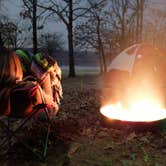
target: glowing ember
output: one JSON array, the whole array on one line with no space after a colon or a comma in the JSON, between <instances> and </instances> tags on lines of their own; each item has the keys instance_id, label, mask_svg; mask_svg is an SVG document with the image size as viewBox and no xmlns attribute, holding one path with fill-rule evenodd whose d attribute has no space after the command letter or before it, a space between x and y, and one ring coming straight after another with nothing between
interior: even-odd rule
<instances>
[{"instance_id":1,"label":"glowing ember","mask_svg":"<svg viewBox=\"0 0 166 166\"><path fill-rule=\"evenodd\" d=\"M166 110L159 105L153 103L149 101L142 100L142 101L135 103L131 104L131 106L127 108L124 108L121 103L114 104L110 105L103 106L100 111L103 115L111 119L115 119L125 121L142 122L148 122L160 120L166 118Z\"/></svg>"}]
</instances>

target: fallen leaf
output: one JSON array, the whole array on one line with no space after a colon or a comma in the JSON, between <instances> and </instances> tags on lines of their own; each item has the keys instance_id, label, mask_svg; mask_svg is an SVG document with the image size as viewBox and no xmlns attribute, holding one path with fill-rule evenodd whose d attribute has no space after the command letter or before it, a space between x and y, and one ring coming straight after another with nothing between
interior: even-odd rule
<instances>
[{"instance_id":1,"label":"fallen leaf","mask_svg":"<svg viewBox=\"0 0 166 166\"><path fill-rule=\"evenodd\" d=\"M88 129L84 128L82 132L83 137L84 136L91 137L93 133L91 128L86 128Z\"/></svg>"},{"instance_id":2,"label":"fallen leaf","mask_svg":"<svg viewBox=\"0 0 166 166\"><path fill-rule=\"evenodd\" d=\"M79 148L79 147L82 145L78 143L75 143L71 144L71 145L68 152L68 156L70 156L74 154L75 152L76 154L76 152Z\"/></svg>"},{"instance_id":3,"label":"fallen leaf","mask_svg":"<svg viewBox=\"0 0 166 166\"><path fill-rule=\"evenodd\" d=\"M147 136L143 136L139 139L141 142L148 143L149 143L149 140Z\"/></svg>"},{"instance_id":4,"label":"fallen leaf","mask_svg":"<svg viewBox=\"0 0 166 166\"><path fill-rule=\"evenodd\" d=\"M112 144L110 144L106 146L105 145L104 150L113 150L114 149L114 145Z\"/></svg>"},{"instance_id":5,"label":"fallen leaf","mask_svg":"<svg viewBox=\"0 0 166 166\"><path fill-rule=\"evenodd\" d=\"M164 148L165 149L161 149L161 152L164 154L166 154L166 149Z\"/></svg>"},{"instance_id":6,"label":"fallen leaf","mask_svg":"<svg viewBox=\"0 0 166 166\"><path fill-rule=\"evenodd\" d=\"M107 137L109 136L109 133L104 131L100 131L98 134L99 139L100 138Z\"/></svg>"},{"instance_id":7,"label":"fallen leaf","mask_svg":"<svg viewBox=\"0 0 166 166\"><path fill-rule=\"evenodd\" d=\"M127 141L131 141L132 140L136 137L138 136L134 133L136 132L133 132L129 134L126 139Z\"/></svg>"}]
</instances>

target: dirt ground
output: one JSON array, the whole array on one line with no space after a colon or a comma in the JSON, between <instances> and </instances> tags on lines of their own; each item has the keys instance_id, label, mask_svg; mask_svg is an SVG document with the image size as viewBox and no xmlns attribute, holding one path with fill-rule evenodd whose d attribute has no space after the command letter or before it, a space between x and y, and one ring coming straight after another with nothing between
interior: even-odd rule
<instances>
[{"instance_id":1,"label":"dirt ground","mask_svg":"<svg viewBox=\"0 0 166 166\"><path fill-rule=\"evenodd\" d=\"M150 130L154 127L144 130L138 130L128 125L115 125L115 123L106 124L99 111L102 97L101 88L101 77L97 76L83 76L75 78L70 78L63 79L64 98L58 115L54 118L53 122L54 126L51 130L48 153L45 163L30 159L19 158L19 155L13 154L6 157L1 157L0 161L0 165L5 166L23 166L21 165L30 166L165 166L166 164L166 133L157 128ZM30 127L28 135L35 141L39 142L42 134L41 124L39 127L36 123L31 130Z\"/></svg>"}]
</instances>

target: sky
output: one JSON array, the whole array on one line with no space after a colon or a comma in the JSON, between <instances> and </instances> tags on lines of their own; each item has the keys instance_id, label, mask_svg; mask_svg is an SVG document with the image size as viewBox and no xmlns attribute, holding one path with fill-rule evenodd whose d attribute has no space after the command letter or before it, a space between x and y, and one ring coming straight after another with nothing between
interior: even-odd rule
<instances>
[{"instance_id":1,"label":"sky","mask_svg":"<svg viewBox=\"0 0 166 166\"><path fill-rule=\"evenodd\" d=\"M19 14L22 9L23 5L22 0L4 0L4 3L3 10L6 16L10 16L8 17L12 20L16 20L14 22L18 22L17 19L22 20L22 19ZM47 33L47 32L52 33L56 33L61 35L62 39L64 42L64 48L68 49L67 48L67 33L66 28L63 23L58 22L54 20L50 21L47 21L47 22L42 30L38 32L38 33L40 37L40 34L44 32ZM25 33L27 34L22 34L21 37L23 37L23 38L28 35L28 39L31 34ZM27 40L26 45L30 45L31 41L32 40ZM27 19L20 25L24 25L28 20Z\"/></svg>"},{"instance_id":2,"label":"sky","mask_svg":"<svg viewBox=\"0 0 166 166\"><path fill-rule=\"evenodd\" d=\"M4 10L5 8L4 12L6 12L5 14L9 16L11 19L15 19L15 20L19 18L20 17L19 14L22 8L22 0L7 0L7 1L5 0L5 5ZM63 37L66 41L67 37L66 29L63 23L58 22L54 21L51 21L45 25L43 30L46 32L56 32L62 34ZM145 15L148 15L150 13L151 9L157 8L161 9L166 10L166 0L146 0L144 1L149 2L150 6L149 4L146 8Z\"/></svg>"},{"instance_id":3,"label":"sky","mask_svg":"<svg viewBox=\"0 0 166 166\"><path fill-rule=\"evenodd\" d=\"M11 18L16 19L19 17L19 14L22 7L22 0L7 0L9 1L5 1L5 5L8 10L7 13ZM150 10L151 10L151 8L159 8L165 10L166 10L166 0L148 0L150 2L148 3L152 5L149 7L148 5L147 9ZM53 31L57 30L56 31L64 33L65 30L66 32L65 26L61 23L54 22L54 23L52 22L50 26L50 22L48 25L47 28L49 31ZM148 1L146 0L144 0L146 1Z\"/></svg>"},{"instance_id":4,"label":"sky","mask_svg":"<svg viewBox=\"0 0 166 166\"><path fill-rule=\"evenodd\" d=\"M8 14L10 18L14 19L18 19L20 17L19 14L22 8L22 1L20 0L9 0L5 2L5 6L8 10L9 9L7 13L7 16ZM50 24L49 22L45 29L46 31L50 31L52 32L56 31L62 33L64 33L66 31L65 27L62 23L56 22L55 24L55 21L52 21Z\"/></svg>"}]
</instances>

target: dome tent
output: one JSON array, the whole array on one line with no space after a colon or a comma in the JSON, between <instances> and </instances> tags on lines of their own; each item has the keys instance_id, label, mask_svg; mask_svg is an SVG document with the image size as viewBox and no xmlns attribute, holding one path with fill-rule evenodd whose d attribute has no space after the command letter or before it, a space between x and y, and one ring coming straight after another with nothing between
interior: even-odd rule
<instances>
[{"instance_id":1,"label":"dome tent","mask_svg":"<svg viewBox=\"0 0 166 166\"><path fill-rule=\"evenodd\" d=\"M118 77L122 75L125 77L125 76L129 77L133 77L136 75L142 76L147 73L147 75L150 74L161 74L163 68L161 67L164 67L164 62L163 60L164 54L166 55L163 50L160 49L149 44L136 44L134 45L133 45L123 51L113 59L108 68L109 74L110 72L109 77Z\"/></svg>"},{"instance_id":2,"label":"dome tent","mask_svg":"<svg viewBox=\"0 0 166 166\"><path fill-rule=\"evenodd\" d=\"M151 84L155 85L154 88L155 90L157 86L162 86L166 79L164 77L164 72L166 68L166 57L165 59L166 54L163 50L149 44L142 43L140 44L135 44L131 46L124 50L114 58L108 67L108 76L107 80L111 87L112 86L113 93L115 93L115 91L118 91L118 95L119 97L119 92L125 94L126 88L140 88L141 91L141 89L146 83L146 87Z\"/></svg>"}]
</instances>

